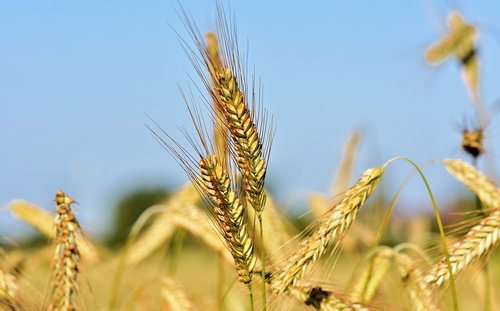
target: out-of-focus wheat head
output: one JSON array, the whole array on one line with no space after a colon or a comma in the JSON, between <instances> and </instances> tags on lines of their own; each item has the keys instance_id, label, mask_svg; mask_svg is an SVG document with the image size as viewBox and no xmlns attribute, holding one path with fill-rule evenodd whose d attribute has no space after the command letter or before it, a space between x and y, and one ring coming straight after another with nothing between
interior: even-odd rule
<instances>
[{"instance_id":1,"label":"out-of-focus wheat head","mask_svg":"<svg viewBox=\"0 0 500 311\"><path fill-rule=\"evenodd\" d=\"M425 53L425 57L428 62L433 65L438 64L450 57L456 57L461 63L463 80L471 97L477 104L479 101L479 67L476 44L478 33L477 29L474 25L466 23L461 13L456 11L449 14L448 21L449 32L445 35L437 42L429 47Z\"/></svg>"},{"instance_id":2,"label":"out-of-focus wheat head","mask_svg":"<svg viewBox=\"0 0 500 311\"><path fill-rule=\"evenodd\" d=\"M363 266L356 283L351 293L351 300L355 302L366 303L371 301L375 295L382 281L389 269L393 259L393 249L386 247L379 247L369 255Z\"/></svg>"},{"instance_id":3,"label":"out-of-focus wheat head","mask_svg":"<svg viewBox=\"0 0 500 311\"><path fill-rule=\"evenodd\" d=\"M49 310L60 311L69 311L78 309L77 304L77 297L80 289L78 281L80 258L79 246L76 237L76 233L81 229L72 211L71 204L76 202L60 190L56 194L55 201L57 205L55 220L56 235L55 240L56 245L53 262Z\"/></svg>"},{"instance_id":4,"label":"out-of-focus wheat head","mask_svg":"<svg viewBox=\"0 0 500 311\"><path fill-rule=\"evenodd\" d=\"M127 258L127 263L131 265L135 265L141 262L155 252L161 246L169 242L175 231L176 227L172 220L172 211L181 209L188 205L195 205L200 201L200 197L196 188L192 183L189 183L176 192L167 202L162 205L163 212L153 219L153 223L148 227L146 229L131 246L129 254Z\"/></svg>"},{"instance_id":5,"label":"out-of-focus wheat head","mask_svg":"<svg viewBox=\"0 0 500 311\"><path fill-rule=\"evenodd\" d=\"M10 209L14 216L31 226L50 239L56 239L56 232L54 229L54 217L48 212L42 208L35 205L29 202L21 200L15 200L9 203ZM90 263L96 263L99 259L98 252L92 243L78 231L76 233L76 238L82 258Z\"/></svg>"},{"instance_id":6,"label":"out-of-focus wheat head","mask_svg":"<svg viewBox=\"0 0 500 311\"><path fill-rule=\"evenodd\" d=\"M6 273L0 270L0 307L3 305L14 310L15 310L14 305L16 299L17 285L15 276L9 273Z\"/></svg>"},{"instance_id":7,"label":"out-of-focus wheat head","mask_svg":"<svg viewBox=\"0 0 500 311\"><path fill-rule=\"evenodd\" d=\"M162 299L162 311L194 311L198 310L189 298L186 290L178 281L171 278L164 277L162 281L161 297Z\"/></svg>"}]
</instances>

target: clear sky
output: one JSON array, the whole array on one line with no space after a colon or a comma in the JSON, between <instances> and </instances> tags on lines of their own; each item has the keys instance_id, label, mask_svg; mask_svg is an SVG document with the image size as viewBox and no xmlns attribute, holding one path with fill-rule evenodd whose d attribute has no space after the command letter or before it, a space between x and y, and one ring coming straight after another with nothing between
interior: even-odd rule
<instances>
[{"instance_id":1,"label":"clear sky","mask_svg":"<svg viewBox=\"0 0 500 311\"><path fill-rule=\"evenodd\" d=\"M143 124L149 122L145 112L176 137L182 136L176 126L191 125L176 84L187 85L193 70L171 27L186 34L175 12L176 1L1 1L0 10L0 235L22 227L7 212L7 202L20 197L51 209L55 192L62 189L80 202L79 213L81 221L90 233L103 231L109 218L110 207L125 190L142 185L179 186L187 180L183 172L151 136ZM310 191L327 191L341 152L342 143L354 128L363 127L363 144L355 175L394 156L404 155L418 162L454 157L466 157L459 149L460 134L455 125L472 116L472 107L462 82L457 64L453 61L436 68L425 64L422 51L446 29L445 19L450 10L459 8L467 19L480 27L481 87L485 104L490 105L500 97L500 31L500 1L375 1L336 1L260 1L229 1L237 18L240 40L249 42L249 60L264 83L264 104L273 115L277 128L267 177L279 200L289 203L304 200ZM183 7L192 14L202 31L214 29L215 1L182 1ZM438 165L425 169L439 198L442 202L461 189ZM413 208L428 201L417 181L402 197ZM397 164L390 171L386 191L391 195L408 169L406 164ZM498 115L489 127L490 154L499 155Z\"/></svg>"}]
</instances>

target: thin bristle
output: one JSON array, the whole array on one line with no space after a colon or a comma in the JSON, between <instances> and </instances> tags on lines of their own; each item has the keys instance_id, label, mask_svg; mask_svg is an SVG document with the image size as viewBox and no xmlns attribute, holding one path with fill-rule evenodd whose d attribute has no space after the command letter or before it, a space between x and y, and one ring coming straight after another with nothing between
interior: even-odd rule
<instances>
[{"instance_id":1,"label":"thin bristle","mask_svg":"<svg viewBox=\"0 0 500 311\"><path fill-rule=\"evenodd\" d=\"M354 221L360 208L375 189L381 179L383 172L383 168L373 168L364 172L362 176L354 186L346 192L345 197L328 212L325 218L319 222L316 230L300 244L299 250L292 255L288 261L288 264L279 270L273 285L274 290L279 293L287 291L289 287L295 284L303 277L306 272L308 267L319 259L332 246L336 247L339 243L347 230Z\"/></svg>"},{"instance_id":2,"label":"thin bristle","mask_svg":"<svg viewBox=\"0 0 500 311\"><path fill-rule=\"evenodd\" d=\"M204 192L207 196L210 203L209 208L214 216L214 220L218 226L217 227L224 239L227 247L233 256L236 268L240 281L250 286L252 279L253 270L256 262L254 254L254 245L247 228L243 206L237 195L231 188L231 182L227 173L218 162L214 155L200 160L199 165Z\"/></svg>"},{"instance_id":3,"label":"thin bristle","mask_svg":"<svg viewBox=\"0 0 500 311\"><path fill-rule=\"evenodd\" d=\"M76 310L76 298L79 292L79 286L77 281L79 272L80 255L76 238L76 233L80 228L78 223L72 212L71 205L76 202L61 191L56 194L57 213L55 218L56 236L56 248L53 260L53 264L52 289L49 310L65 311Z\"/></svg>"}]
</instances>

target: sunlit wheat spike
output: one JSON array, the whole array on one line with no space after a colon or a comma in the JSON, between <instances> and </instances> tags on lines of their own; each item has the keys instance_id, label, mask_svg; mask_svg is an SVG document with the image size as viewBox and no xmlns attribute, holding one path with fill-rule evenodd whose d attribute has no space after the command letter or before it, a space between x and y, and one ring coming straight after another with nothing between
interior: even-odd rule
<instances>
[{"instance_id":1,"label":"sunlit wheat spike","mask_svg":"<svg viewBox=\"0 0 500 311\"><path fill-rule=\"evenodd\" d=\"M264 182L267 170L267 165L272 133L267 123L267 115L261 104L262 99L259 92L255 92L255 81L248 85L245 60L239 51L235 25L232 18L228 18L222 6L218 6L216 35L206 44L195 24L186 15L184 21L200 55L196 55L193 50L185 45L186 51L212 99L218 106L214 114L217 119L218 111L222 113L222 120L223 126L219 131L223 133L229 132L230 154L235 161L242 176L246 198L250 205L260 214L265 206L266 195L264 189ZM215 37L219 43L219 59L214 61L214 47Z\"/></svg>"},{"instance_id":2,"label":"sunlit wheat spike","mask_svg":"<svg viewBox=\"0 0 500 311\"><path fill-rule=\"evenodd\" d=\"M220 160L223 167L227 169L227 164L229 153L228 131L225 125L225 116L221 106L218 102L220 98L213 100L213 109L215 113L214 139L216 156ZM207 32L206 37L206 51L209 61L208 63L210 75L212 78L212 89L217 87L216 73L221 71L223 67L219 51L219 45L217 35L212 32Z\"/></svg>"},{"instance_id":3,"label":"sunlit wheat spike","mask_svg":"<svg viewBox=\"0 0 500 311\"><path fill-rule=\"evenodd\" d=\"M478 82L479 78L479 72L478 59L476 45L477 30L475 26L465 22L462 16L459 12L452 12L448 18L449 32L439 41L426 50L426 60L432 64L439 64L447 58L452 56L457 58L461 63L464 82L471 97L478 102L479 98Z\"/></svg>"},{"instance_id":4,"label":"sunlit wheat spike","mask_svg":"<svg viewBox=\"0 0 500 311\"><path fill-rule=\"evenodd\" d=\"M199 161L199 167L201 175L201 182L204 187L204 193L206 193L210 204L210 208L217 226L225 241L228 248L233 256L236 268L240 281L251 286L252 276L253 271L256 261L254 254L254 245L246 225L244 209L237 195L231 188L231 182L227 173L217 160L215 156L212 155Z\"/></svg>"},{"instance_id":5,"label":"sunlit wheat spike","mask_svg":"<svg viewBox=\"0 0 500 311\"><path fill-rule=\"evenodd\" d=\"M306 272L308 267L319 259L332 246L336 247L348 229L354 221L360 209L377 186L383 174L383 168L374 168L366 170L356 184L346 192L342 200L330 209L323 219L319 220L316 228L309 237L305 238L301 243L298 250L290 257L287 264L278 270L274 281L273 288L278 293L287 291L289 287L297 283L303 277Z\"/></svg>"},{"instance_id":6,"label":"sunlit wheat spike","mask_svg":"<svg viewBox=\"0 0 500 311\"><path fill-rule=\"evenodd\" d=\"M363 267L351 294L351 300L355 302L367 303L371 301L379 288L382 281L391 266L393 258L393 249L386 247L380 247L370 254L368 260L365 262Z\"/></svg>"},{"instance_id":7,"label":"sunlit wheat spike","mask_svg":"<svg viewBox=\"0 0 500 311\"><path fill-rule=\"evenodd\" d=\"M0 270L0 310L3 305L11 309L8 310L16 310L14 306L16 299L16 293L18 288L15 276L9 273L6 273Z\"/></svg>"},{"instance_id":8,"label":"sunlit wheat spike","mask_svg":"<svg viewBox=\"0 0 500 311\"><path fill-rule=\"evenodd\" d=\"M177 281L171 278L164 277L162 281L161 297L162 301L162 310L169 311L194 311L198 310L189 298L187 293L184 287Z\"/></svg>"},{"instance_id":9,"label":"sunlit wheat spike","mask_svg":"<svg viewBox=\"0 0 500 311\"><path fill-rule=\"evenodd\" d=\"M500 211L497 210L485 217L476 225L472 227L462 239L454 244L449 248L449 252L452 274L455 275L481 258L486 256L494 250L499 245L500 231ZM442 286L450 277L446 259L442 258L438 263L426 272L424 278L427 283L433 286Z\"/></svg>"},{"instance_id":10,"label":"sunlit wheat spike","mask_svg":"<svg viewBox=\"0 0 500 311\"><path fill-rule=\"evenodd\" d=\"M289 289L290 295L300 302L317 310L326 311L369 311L366 307L361 304L352 302L346 299L342 299L338 297L330 291L325 290L320 287L315 287L305 282L300 282Z\"/></svg>"},{"instance_id":11,"label":"sunlit wheat spike","mask_svg":"<svg viewBox=\"0 0 500 311\"><path fill-rule=\"evenodd\" d=\"M423 279L423 272L418 267L410 256L400 252L394 252L394 260L397 266L398 271L404 286L409 295L413 310L418 311L438 311L439 309L435 302L435 301L432 289Z\"/></svg>"},{"instance_id":12,"label":"sunlit wheat spike","mask_svg":"<svg viewBox=\"0 0 500 311\"><path fill-rule=\"evenodd\" d=\"M175 224L172 222L170 210L182 208L187 205L192 205L196 204L200 201L200 197L196 188L192 183L189 183L179 190L164 204L165 210L154 219L152 224L145 230L132 245L127 260L127 264L134 265L140 263L151 255L160 247L169 241L175 231Z\"/></svg>"},{"instance_id":13,"label":"sunlit wheat spike","mask_svg":"<svg viewBox=\"0 0 500 311\"><path fill-rule=\"evenodd\" d=\"M47 211L29 202L20 200L16 200L9 203L11 212L19 219L28 224L50 239L55 239L54 222L54 217ZM82 232L76 232L76 239L83 259L91 263L98 261L98 252L91 242L80 233Z\"/></svg>"},{"instance_id":14,"label":"sunlit wheat spike","mask_svg":"<svg viewBox=\"0 0 500 311\"><path fill-rule=\"evenodd\" d=\"M237 164L243 178L248 201L253 208L260 214L265 206L266 195L264 189L264 183L267 167L266 160L263 155L262 148L262 142L259 137L256 124L254 122L249 109L245 101L245 96L241 91L238 85L237 79L230 68L226 67L223 71L218 71L216 77L218 81L216 91L226 118L226 125L229 129L236 153Z\"/></svg>"},{"instance_id":15,"label":"sunlit wheat spike","mask_svg":"<svg viewBox=\"0 0 500 311\"><path fill-rule=\"evenodd\" d=\"M471 165L459 159L455 159L451 160L444 160L443 163L445 167L449 172L452 175L462 183L470 190L477 195L482 202L489 208L493 209L496 208L500 208L500 189L496 186L494 182L477 170Z\"/></svg>"},{"instance_id":16,"label":"sunlit wheat spike","mask_svg":"<svg viewBox=\"0 0 500 311\"><path fill-rule=\"evenodd\" d=\"M50 301L49 310L65 311L76 310L77 308L76 302L79 291L78 280L80 259L79 246L76 239L76 233L80 228L78 223L72 212L71 205L76 202L64 193L60 191L56 195L56 200L57 207L55 219L56 236L55 239L56 247L53 260Z\"/></svg>"}]
</instances>

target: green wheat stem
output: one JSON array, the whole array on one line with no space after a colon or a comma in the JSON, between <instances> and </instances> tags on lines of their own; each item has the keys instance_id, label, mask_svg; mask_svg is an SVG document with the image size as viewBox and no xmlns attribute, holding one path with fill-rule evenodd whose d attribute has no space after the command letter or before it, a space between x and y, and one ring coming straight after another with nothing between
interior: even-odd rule
<instances>
[{"instance_id":1,"label":"green wheat stem","mask_svg":"<svg viewBox=\"0 0 500 311\"><path fill-rule=\"evenodd\" d=\"M428 182L420 168L411 160L405 157L396 157L389 160L381 166L384 168L393 162L397 160L401 160L407 162L415 168L424 183L427 190L429 196L431 200L437 223L441 238L442 245L447 265L448 271L450 275L450 287L454 310L457 311L459 310L454 277L452 268L447 244L443 226L438 207L431 189Z\"/></svg>"},{"instance_id":2,"label":"green wheat stem","mask_svg":"<svg viewBox=\"0 0 500 311\"><path fill-rule=\"evenodd\" d=\"M266 287L266 282L265 261L265 253L264 242L263 225L263 221L261 213L259 213L258 216L259 225L260 229L260 236L261 258L261 271L262 293L262 310L265 311L267 310Z\"/></svg>"}]
</instances>

